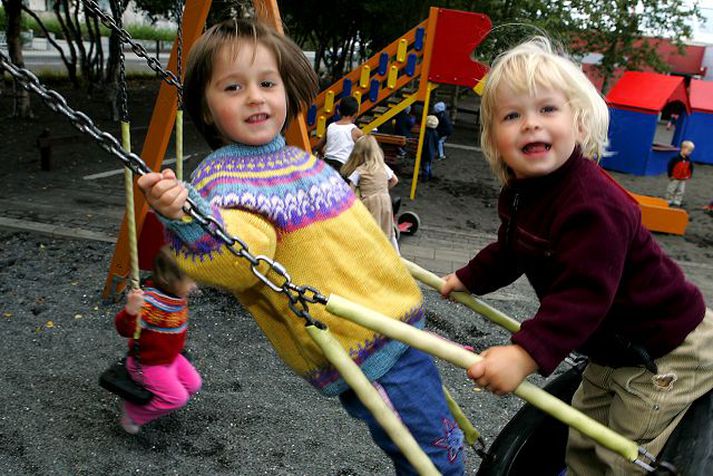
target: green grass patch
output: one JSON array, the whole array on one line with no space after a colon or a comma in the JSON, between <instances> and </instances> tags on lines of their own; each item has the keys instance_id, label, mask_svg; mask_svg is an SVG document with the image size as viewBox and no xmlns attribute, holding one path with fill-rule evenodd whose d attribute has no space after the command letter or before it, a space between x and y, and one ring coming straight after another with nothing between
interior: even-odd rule
<instances>
[{"instance_id":1,"label":"green grass patch","mask_svg":"<svg viewBox=\"0 0 713 476\"><path fill-rule=\"evenodd\" d=\"M156 28L149 24L128 24L123 27L131 34L132 38L142 40L150 40L173 41L176 36L176 29L168 28ZM34 19L23 13L21 22L23 31L32 30L35 37L44 37L44 32ZM53 33L59 38L63 37L60 24L56 17L52 16L43 19L43 23L49 32ZM4 9L0 6L0 29L6 30L6 17ZM110 30L103 25L100 25L100 35L107 38L110 34ZM86 32L86 26L81 24L84 38L88 39Z\"/></svg>"}]
</instances>

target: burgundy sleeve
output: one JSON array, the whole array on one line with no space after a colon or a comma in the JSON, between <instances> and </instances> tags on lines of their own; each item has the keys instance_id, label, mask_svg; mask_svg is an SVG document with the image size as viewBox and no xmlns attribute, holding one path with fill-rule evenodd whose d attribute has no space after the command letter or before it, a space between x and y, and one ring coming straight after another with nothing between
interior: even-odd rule
<instances>
[{"instance_id":1,"label":"burgundy sleeve","mask_svg":"<svg viewBox=\"0 0 713 476\"><path fill-rule=\"evenodd\" d=\"M512 342L523 347L537 363L541 374L548 376L570 352L583 345L600 324L610 309L621 279L631 235L636 221L630 207L620 207L616 204L606 205L586 204L573 209L553 226L553 242L555 265L560 271L548 292L541 297L540 307L532 319L525 321L519 331L512 336Z\"/></svg>"},{"instance_id":2,"label":"burgundy sleeve","mask_svg":"<svg viewBox=\"0 0 713 476\"><path fill-rule=\"evenodd\" d=\"M118 332L121 336L129 338L133 337L135 331L136 321L137 316L129 314L124 307L116 316L114 320L115 326Z\"/></svg>"},{"instance_id":3,"label":"burgundy sleeve","mask_svg":"<svg viewBox=\"0 0 713 476\"><path fill-rule=\"evenodd\" d=\"M490 244L484 248L465 266L456 271L455 274L471 293L478 295L483 295L509 285L522 275L522 271L519 271L510 253L506 251L504 244L505 236L505 226L501 224L498 234L498 241Z\"/></svg>"}]
</instances>

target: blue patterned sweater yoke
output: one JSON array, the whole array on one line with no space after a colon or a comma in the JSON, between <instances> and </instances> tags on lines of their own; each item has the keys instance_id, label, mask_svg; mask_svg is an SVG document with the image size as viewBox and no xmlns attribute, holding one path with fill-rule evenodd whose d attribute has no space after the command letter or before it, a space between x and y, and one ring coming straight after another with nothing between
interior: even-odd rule
<instances>
[{"instance_id":1,"label":"blue patterned sweater yoke","mask_svg":"<svg viewBox=\"0 0 713 476\"><path fill-rule=\"evenodd\" d=\"M204 160L192 175L192 184L198 194L212 208L236 208L260 214L270 221L279 231L288 232L337 215L352 205L354 197L350 189L340 176L324 163L299 148L286 146L283 136L278 136L271 142L262 146L250 146L234 143L215 151Z\"/></svg>"}]
</instances>

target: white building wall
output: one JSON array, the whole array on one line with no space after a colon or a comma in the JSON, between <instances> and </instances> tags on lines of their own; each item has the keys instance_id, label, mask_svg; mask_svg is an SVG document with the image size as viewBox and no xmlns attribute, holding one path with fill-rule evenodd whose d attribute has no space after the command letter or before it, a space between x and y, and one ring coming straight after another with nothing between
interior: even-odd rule
<instances>
[{"instance_id":1,"label":"white building wall","mask_svg":"<svg viewBox=\"0 0 713 476\"><path fill-rule=\"evenodd\" d=\"M692 24L693 34L691 38L693 42L701 44L713 45L713 0L699 0L699 8L703 18L701 20L695 19L692 20Z\"/></svg>"},{"instance_id":2,"label":"white building wall","mask_svg":"<svg viewBox=\"0 0 713 476\"><path fill-rule=\"evenodd\" d=\"M702 66L706 68L705 80L713 80L713 0L699 0L698 4L701 13L702 19L695 19L691 21L693 32L691 42L692 44L701 45L706 47L702 63Z\"/></svg>"}]
</instances>

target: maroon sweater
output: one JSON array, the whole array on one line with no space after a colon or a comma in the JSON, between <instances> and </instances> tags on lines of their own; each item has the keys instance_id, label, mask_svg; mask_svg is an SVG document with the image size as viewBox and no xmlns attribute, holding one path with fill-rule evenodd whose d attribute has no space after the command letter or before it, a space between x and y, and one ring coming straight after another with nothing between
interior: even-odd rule
<instances>
[{"instance_id":1,"label":"maroon sweater","mask_svg":"<svg viewBox=\"0 0 713 476\"><path fill-rule=\"evenodd\" d=\"M533 318L524 322L520 330L512 336L512 342L523 347L537 363L540 373L548 376L571 351L577 350L591 357L593 362L616 366L628 364L617 353L622 342L644 349L653 358L661 357L676 348L702 320L705 312L704 300L699 290L686 280L681 269L664 254L649 232L642 226L640 210L636 202L594 163L582 157L576 150L562 167L547 176L513 181L501 191L498 208L501 223L497 241L484 248L464 267L455 273L472 294L483 295L510 284L524 273L533 287L540 301L540 306Z\"/></svg>"}]
</instances>

